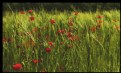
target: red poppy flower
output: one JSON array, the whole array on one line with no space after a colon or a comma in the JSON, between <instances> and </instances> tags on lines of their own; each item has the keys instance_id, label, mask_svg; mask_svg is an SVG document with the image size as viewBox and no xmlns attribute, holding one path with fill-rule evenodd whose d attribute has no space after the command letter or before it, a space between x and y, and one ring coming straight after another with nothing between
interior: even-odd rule
<instances>
[{"instance_id":1,"label":"red poppy flower","mask_svg":"<svg viewBox=\"0 0 121 73\"><path fill-rule=\"evenodd\" d=\"M35 19L33 18L35 17L31 16L30 19L32 21Z\"/></svg>"},{"instance_id":2,"label":"red poppy flower","mask_svg":"<svg viewBox=\"0 0 121 73\"><path fill-rule=\"evenodd\" d=\"M74 39L80 41L80 38L77 34L76 36L75 34Z\"/></svg>"},{"instance_id":3,"label":"red poppy flower","mask_svg":"<svg viewBox=\"0 0 121 73\"><path fill-rule=\"evenodd\" d=\"M74 12L75 15L78 15L80 13L78 12Z\"/></svg>"},{"instance_id":4,"label":"red poppy flower","mask_svg":"<svg viewBox=\"0 0 121 73\"><path fill-rule=\"evenodd\" d=\"M46 48L46 52L48 53L52 51L51 50L50 48Z\"/></svg>"},{"instance_id":5,"label":"red poppy flower","mask_svg":"<svg viewBox=\"0 0 121 73\"><path fill-rule=\"evenodd\" d=\"M100 20L96 22L101 23L104 21Z\"/></svg>"},{"instance_id":6,"label":"red poppy flower","mask_svg":"<svg viewBox=\"0 0 121 73\"><path fill-rule=\"evenodd\" d=\"M53 44L53 42L48 42L48 45L52 46Z\"/></svg>"},{"instance_id":7,"label":"red poppy flower","mask_svg":"<svg viewBox=\"0 0 121 73\"><path fill-rule=\"evenodd\" d=\"M36 64L40 62L42 62L42 60L35 60L37 59L31 61L35 64Z\"/></svg>"},{"instance_id":8,"label":"red poppy flower","mask_svg":"<svg viewBox=\"0 0 121 73\"><path fill-rule=\"evenodd\" d=\"M37 28L33 28L32 31L35 32L39 29Z\"/></svg>"},{"instance_id":9,"label":"red poppy flower","mask_svg":"<svg viewBox=\"0 0 121 73\"><path fill-rule=\"evenodd\" d=\"M19 70L22 69L22 64L18 63L14 65L13 66L14 71L15 70Z\"/></svg>"},{"instance_id":10,"label":"red poppy flower","mask_svg":"<svg viewBox=\"0 0 121 73\"><path fill-rule=\"evenodd\" d=\"M97 28L93 27L91 28L92 32L95 32L97 30L95 29Z\"/></svg>"},{"instance_id":11,"label":"red poppy flower","mask_svg":"<svg viewBox=\"0 0 121 73\"><path fill-rule=\"evenodd\" d=\"M102 23L104 21L100 20L99 19L99 23Z\"/></svg>"},{"instance_id":12,"label":"red poppy flower","mask_svg":"<svg viewBox=\"0 0 121 73\"><path fill-rule=\"evenodd\" d=\"M25 14L25 12L23 11L18 12L21 14Z\"/></svg>"},{"instance_id":13,"label":"red poppy flower","mask_svg":"<svg viewBox=\"0 0 121 73\"><path fill-rule=\"evenodd\" d=\"M70 40L73 41L75 40L75 37L73 36L67 38Z\"/></svg>"},{"instance_id":14,"label":"red poppy flower","mask_svg":"<svg viewBox=\"0 0 121 73\"><path fill-rule=\"evenodd\" d=\"M63 29L64 30L59 30L55 33L60 34L64 34L65 30Z\"/></svg>"},{"instance_id":15,"label":"red poppy flower","mask_svg":"<svg viewBox=\"0 0 121 73\"><path fill-rule=\"evenodd\" d=\"M53 20L52 18L50 21L51 24L54 24L55 22L54 18Z\"/></svg>"},{"instance_id":16,"label":"red poppy flower","mask_svg":"<svg viewBox=\"0 0 121 73\"><path fill-rule=\"evenodd\" d=\"M28 10L29 13L32 13L34 11L32 10Z\"/></svg>"},{"instance_id":17,"label":"red poppy flower","mask_svg":"<svg viewBox=\"0 0 121 73\"><path fill-rule=\"evenodd\" d=\"M71 37L72 36L71 32L67 32L67 37Z\"/></svg>"},{"instance_id":18,"label":"red poppy flower","mask_svg":"<svg viewBox=\"0 0 121 73\"><path fill-rule=\"evenodd\" d=\"M114 25L114 29L118 30L119 31L120 30L120 26L116 25Z\"/></svg>"},{"instance_id":19,"label":"red poppy flower","mask_svg":"<svg viewBox=\"0 0 121 73\"><path fill-rule=\"evenodd\" d=\"M103 16L99 15L98 14L97 18L103 18Z\"/></svg>"}]
</instances>

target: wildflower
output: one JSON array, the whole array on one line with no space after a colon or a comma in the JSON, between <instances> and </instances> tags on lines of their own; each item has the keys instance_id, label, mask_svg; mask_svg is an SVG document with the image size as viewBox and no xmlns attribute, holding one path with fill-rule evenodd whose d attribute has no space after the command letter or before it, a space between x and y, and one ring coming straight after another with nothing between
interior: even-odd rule
<instances>
[{"instance_id":1,"label":"wildflower","mask_svg":"<svg viewBox=\"0 0 121 73\"><path fill-rule=\"evenodd\" d=\"M73 36L67 38L70 40L73 41L75 40L75 37Z\"/></svg>"},{"instance_id":2,"label":"wildflower","mask_svg":"<svg viewBox=\"0 0 121 73\"><path fill-rule=\"evenodd\" d=\"M32 10L28 10L29 13L32 13L34 11Z\"/></svg>"},{"instance_id":3,"label":"wildflower","mask_svg":"<svg viewBox=\"0 0 121 73\"><path fill-rule=\"evenodd\" d=\"M75 15L78 15L80 13L78 12L74 12Z\"/></svg>"},{"instance_id":4,"label":"wildflower","mask_svg":"<svg viewBox=\"0 0 121 73\"><path fill-rule=\"evenodd\" d=\"M19 70L22 69L22 64L18 63L14 65L13 66L14 71L15 70Z\"/></svg>"},{"instance_id":5,"label":"wildflower","mask_svg":"<svg viewBox=\"0 0 121 73\"><path fill-rule=\"evenodd\" d=\"M55 22L54 18L53 20L52 18L50 21L51 24L54 24Z\"/></svg>"},{"instance_id":6,"label":"wildflower","mask_svg":"<svg viewBox=\"0 0 121 73\"><path fill-rule=\"evenodd\" d=\"M71 37L72 36L71 32L67 32L66 36L67 34L67 37Z\"/></svg>"},{"instance_id":7,"label":"wildflower","mask_svg":"<svg viewBox=\"0 0 121 73\"><path fill-rule=\"evenodd\" d=\"M103 16L99 15L98 14L97 18L103 18Z\"/></svg>"},{"instance_id":8,"label":"wildflower","mask_svg":"<svg viewBox=\"0 0 121 73\"><path fill-rule=\"evenodd\" d=\"M32 21L35 19L33 18L35 17L31 16L30 19Z\"/></svg>"},{"instance_id":9,"label":"wildflower","mask_svg":"<svg viewBox=\"0 0 121 73\"><path fill-rule=\"evenodd\" d=\"M48 45L52 46L53 44L53 42L48 42Z\"/></svg>"},{"instance_id":10,"label":"wildflower","mask_svg":"<svg viewBox=\"0 0 121 73\"><path fill-rule=\"evenodd\" d=\"M95 29L97 28L93 27L91 28L92 32L95 32L97 30Z\"/></svg>"},{"instance_id":11,"label":"wildflower","mask_svg":"<svg viewBox=\"0 0 121 73\"><path fill-rule=\"evenodd\" d=\"M119 31L120 30L120 26L116 25L114 25L114 29L117 29Z\"/></svg>"},{"instance_id":12,"label":"wildflower","mask_svg":"<svg viewBox=\"0 0 121 73\"><path fill-rule=\"evenodd\" d=\"M52 51L51 50L50 48L46 48L46 52L48 53Z\"/></svg>"},{"instance_id":13,"label":"wildflower","mask_svg":"<svg viewBox=\"0 0 121 73\"><path fill-rule=\"evenodd\" d=\"M79 40L79 38L76 34L76 37L75 35L68 38L72 41L77 40Z\"/></svg>"},{"instance_id":14,"label":"wildflower","mask_svg":"<svg viewBox=\"0 0 121 73\"><path fill-rule=\"evenodd\" d=\"M72 41L76 40L80 40L79 36L77 35L71 35L70 32L67 34L67 38Z\"/></svg>"},{"instance_id":15,"label":"wildflower","mask_svg":"<svg viewBox=\"0 0 121 73\"><path fill-rule=\"evenodd\" d=\"M80 38L78 35L76 35L74 36L75 40L78 40L79 42Z\"/></svg>"},{"instance_id":16,"label":"wildflower","mask_svg":"<svg viewBox=\"0 0 121 73\"><path fill-rule=\"evenodd\" d=\"M65 30L59 30L55 33L60 34L64 34Z\"/></svg>"},{"instance_id":17,"label":"wildflower","mask_svg":"<svg viewBox=\"0 0 121 73\"><path fill-rule=\"evenodd\" d=\"M101 23L104 21L100 20L96 22Z\"/></svg>"},{"instance_id":18,"label":"wildflower","mask_svg":"<svg viewBox=\"0 0 121 73\"><path fill-rule=\"evenodd\" d=\"M21 14L25 14L25 12L23 11L18 12Z\"/></svg>"},{"instance_id":19,"label":"wildflower","mask_svg":"<svg viewBox=\"0 0 121 73\"><path fill-rule=\"evenodd\" d=\"M37 59L31 61L35 64L36 64L40 62L42 62L42 60L35 60Z\"/></svg>"},{"instance_id":20,"label":"wildflower","mask_svg":"<svg viewBox=\"0 0 121 73\"><path fill-rule=\"evenodd\" d=\"M32 31L35 32L39 29L37 28L33 28Z\"/></svg>"}]
</instances>

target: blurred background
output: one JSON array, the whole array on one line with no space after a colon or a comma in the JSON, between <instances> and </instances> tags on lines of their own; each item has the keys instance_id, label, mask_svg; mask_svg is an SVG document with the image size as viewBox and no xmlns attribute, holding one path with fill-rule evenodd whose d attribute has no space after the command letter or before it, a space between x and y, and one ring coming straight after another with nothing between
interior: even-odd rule
<instances>
[{"instance_id":1,"label":"blurred background","mask_svg":"<svg viewBox=\"0 0 121 73\"><path fill-rule=\"evenodd\" d=\"M48 11L52 11L52 10L56 9L60 11L69 10L67 11L72 11L76 9L77 10L79 10L83 12L86 11L96 11L98 9L102 11L103 10L113 10L117 9L115 10L120 10L120 3L3 3L3 9L4 11L8 11L12 10L15 11L26 10L30 9L39 10L43 9Z\"/></svg>"}]
</instances>

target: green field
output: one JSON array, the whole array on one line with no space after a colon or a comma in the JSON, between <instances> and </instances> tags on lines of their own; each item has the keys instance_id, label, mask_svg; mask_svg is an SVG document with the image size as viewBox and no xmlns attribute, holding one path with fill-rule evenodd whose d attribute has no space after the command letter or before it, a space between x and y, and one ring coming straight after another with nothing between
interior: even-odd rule
<instances>
[{"instance_id":1,"label":"green field","mask_svg":"<svg viewBox=\"0 0 121 73\"><path fill-rule=\"evenodd\" d=\"M119 72L120 68L120 11L118 10L105 11L87 12L76 11L72 12L64 11L65 12L53 11L49 12L42 10L38 12L37 12L33 10L29 12L27 10L23 12L4 12L3 15L3 36L2 40L3 44L3 71L5 72L9 71L10 72ZM19 69L17 67L15 71L14 65L18 63L19 63L23 66Z\"/></svg>"}]
</instances>

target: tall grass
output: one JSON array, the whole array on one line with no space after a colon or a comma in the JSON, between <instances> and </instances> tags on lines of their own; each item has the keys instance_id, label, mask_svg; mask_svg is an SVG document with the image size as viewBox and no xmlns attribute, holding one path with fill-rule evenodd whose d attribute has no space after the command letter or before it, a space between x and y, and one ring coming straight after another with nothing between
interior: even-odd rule
<instances>
[{"instance_id":1,"label":"tall grass","mask_svg":"<svg viewBox=\"0 0 121 73\"><path fill-rule=\"evenodd\" d=\"M34 11L33 10L32 16L34 16L36 20L30 21L29 17L32 15L27 12L27 10L25 14L21 14L17 12L12 13L8 12L4 12L3 21L3 38L12 38L13 41L11 41L3 42L3 71L7 70L11 72L17 72L13 69L13 65L17 63L21 63L23 68L19 71L24 72L38 72L42 71L51 72L119 72L120 64L120 31L116 29L118 29L119 28L114 28L114 26L120 26L120 11L106 11L93 13L91 12L87 12L83 13L81 12L80 11L78 15L76 15L72 12L73 13L63 12L54 11L52 12L47 12L43 10L38 12ZM69 29L73 29L70 32L74 35L78 36L80 38L77 40L71 41L66 37L66 33L69 32ZM96 26L98 25L96 24L101 24L101 27L94 32L89 29ZM57 35L57 31L61 29L65 29L65 33L61 35ZM101 19L103 23L97 23L98 20L101 20L97 18L98 15L102 15L105 16ZM35 64L31 61L35 59L40 59L43 61L42 62ZM73 21L73 26L68 26L68 20L71 18ZM51 24L50 22L51 18L55 20L55 24ZM51 52L49 53L44 49L49 48L47 47L51 48ZM54 46L50 46L49 47L48 42L52 41ZM32 30L35 27L39 29L35 32L32 32ZM59 44L64 41L64 44ZM116 22L112 21L116 19ZM31 34L28 34L28 32L31 32ZM49 36L48 38L46 37Z\"/></svg>"}]
</instances>

